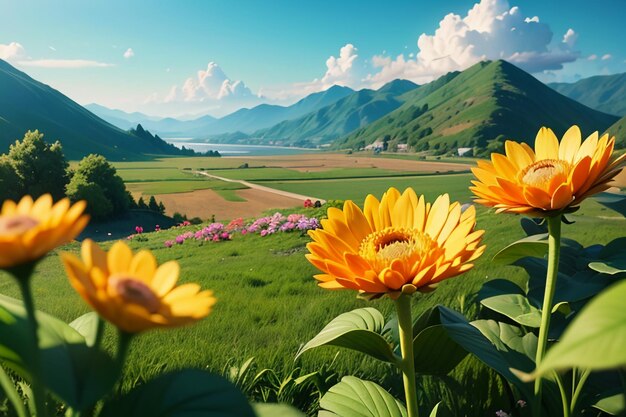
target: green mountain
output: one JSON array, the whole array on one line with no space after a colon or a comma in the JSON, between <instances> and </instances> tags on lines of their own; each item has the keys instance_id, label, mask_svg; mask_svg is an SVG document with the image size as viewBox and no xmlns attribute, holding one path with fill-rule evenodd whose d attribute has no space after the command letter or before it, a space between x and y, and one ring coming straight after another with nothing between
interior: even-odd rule
<instances>
[{"instance_id":1,"label":"green mountain","mask_svg":"<svg viewBox=\"0 0 626 417\"><path fill-rule=\"evenodd\" d=\"M161 117L150 116L140 112L134 112L130 113L116 109L110 109L95 103L84 105L83 107L109 123L124 130L127 130L132 128L139 124L146 124L145 128L150 128L147 122L156 122L162 119Z\"/></svg>"},{"instance_id":2,"label":"green mountain","mask_svg":"<svg viewBox=\"0 0 626 417\"><path fill-rule=\"evenodd\" d=\"M582 79L574 83L551 83L547 85L564 95L594 109L610 114L621 116L626 115L626 73L620 74L595 76Z\"/></svg>"},{"instance_id":3,"label":"green mountain","mask_svg":"<svg viewBox=\"0 0 626 417\"><path fill-rule=\"evenodd\" d=\"M606 130L610 135L615 136L616 140L616 148L626 148L626 116L624 116L608 128Z\"/></svg>"},{"instance_id":4,"label":"green mountain","mask_svg":"<svg viewBox=\"0 0 626 417\"><path fill-rule=\"evenodd\" d=\"M65 156L69 159L78 159L90 153L100 154L111 160L136 159L144 159L146 154L181 154L178 149L161 140L150 140L125 132L101 119L53 88L35 80L0 59L0 153L6 152L14 141L23 137L26 131L38 129L48 142L58 140L62 143Z\"/></svg>"},{"instance_id":5,"label":"green mountain","mask_svg":"<svg viewBox=\"0 0 626 417\"><path fill-rule=\"evenodd\" d=\"M415 83L405 80L395 80L376 90L364 89L353 93L339 100L332 104L297 119L284 121L268 129L255 132L251 137L251 141L262 143L269 143L309 147L329 143L359 128L367 125L401 106L403 102L402 95L418 87Z\"/></svg>"},{"instance_id":6,"label":"green mountain","mask_svg":"<svg viewBox=\"0 0 626 417\"><path fill-rule=\"evenodd\" d=\"M509 138L525 141L532 144L540 126L550 126L559 136L571 125L578 124L584 132L604 129L616 121L617 117L593 110L554 91L524 71L507 62L500 60L492 62L481 62L460 73L451 73L433 82L408 93L402 106L378 120L344 137L334 145L339 148L361 148L378 140L398 144L407 144L415 150L434 150L440 153L462 147L476 147L478 151L499 149L504 139Z\"/></svg>"}]
</instances>

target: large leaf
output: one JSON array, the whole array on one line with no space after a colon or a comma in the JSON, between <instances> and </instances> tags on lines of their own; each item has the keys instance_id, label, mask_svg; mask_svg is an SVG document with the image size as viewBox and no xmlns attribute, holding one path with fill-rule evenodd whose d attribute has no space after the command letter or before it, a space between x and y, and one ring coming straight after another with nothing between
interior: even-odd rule
<instances>
[{"instance_id":1,"label":"large leaf","mask_svg":"<svg viewBox=\"0 0 626 417\"><path fill-rule=\"evenodd\" d=\"M93 312L89 312L79 317L70 323L68 324L75 330L84 337L85 341L88 346L93 346L96 338L98 326L100 319L97 313Z\"/></svg>"},{"instance_id":2,"label":"large leaf","mask_svg":"<svg viewBox=\"0 0 626 417\"><path fill-rule=\"evenodd\" d=\"M404 405L397 400L383 388L372 382L364 381L352 376L347 376L342 378L341 382L335 385L324 395L320 401L320 407L325 411L320 411L319 416L356 417L406 417L407 413Z\"/></svg>"},{"instance_id":3,"label":"large leaf","mask_svg":"<svg viewBox=\"0 0 626 417\"><path fill-rule=\"evenodd\" d=\"M378 310L369 307L354 310L340 315L334 319L326 326L312 339L301 348L297 354L296 358L308 350L325 345L330 345L342 347L362 352L382 361L394 363L398 360L392 350L391 346L382 335L384 324L384 318Z\"/></svg>"},{"instance_id":4,"label":"large leaf","mask_svg":"<svg viewBox=\"0 0 626 417\"><path fill-rule=\"evenodd\" d=\"M528 236L510 244L498 252L493 258L493 262L510 265L519 259L526 257L534 257L541 258L545 257L548 251L548 233L543 233L541 234Z\"/></svg>"},{"instance_id":5,"label":"large leaf","mask_svg":"<svg viewBox=\"0 0 626 417\"><path fill-rule=\"evenodd\" d=\"M524 295L516 294L507 294L490 297L481 301L481 304L490 309L505 316L522 325L535 328L539 328L541 323L541 311L530 305L529 301Z\"/></svg>"},{"instance_id":6,"label":"large leaf","mask_svg":"<svg viewBox=\"0 0 626 417\"><path fill-rule=\"evenodd\" d=\"M306 417L306 415L298 410L288 405L284 404L256 403L252 405L257 417Z\"/></svg>"},{"instance_id":7,"label":"large leaf","mask_svg":"<svg viewBox=\"0 0 626 417\"><path fill-rule=\"evenodd\" d=\"M415 337L413 342L415 363L415 371L420 374L439 375L446 375L460 363L467 355L467 351L463 348L449 336L445 328L440 324L425 328Z\"/></svg>"},{"instance_id":8,"label":"large leaf","mask_svg":"<svg viewBox=\"0 0 626 417\"><path fill-rule=\"evenodd\" d=\"M488 298L495 296L509 294L517 294L524 295L524 290L515 283L511 281L504 279L494 279L484 283L478 293L478 302Z\"/></svg>"},{"instance_id":9,"label":"large leaf","mask_svg":"<svg viewBox=\"0 0 626 417\"><path fill-rule=\"evenodd\" d=\"M594 196L594 199L603 205L617 212L626 217L626 194L620 193L614 193L604 192L598 194Z\"/></svg>"},{"instance_id":10,"label":"large leaf","mask_svg":"<svg viewBox=\"0 0 626 417\"><path fill-rule=\"evenodd\" d=\"M595 262L590 262L589 267L594 270L601 273L613 275L626 272L626 236L612 241L601 250L598 256L599 260Z\"/></svg>"},{"instance_id":11,"label":"large leaf","mask_svg":"<svg viewBox=\"0 0 626 417\"><path fill-rule=\"evenodd\" d=\"M113 398L106 402L99 417L143 416L158 417L255 417L255 414L244 395L231 383L222 377L198 370L183 370L165 374L137 387L128 393L120 397Z\"/></svg>"},{"instance_id":12,"label":"large leaf","mask_svg":"<svg viewBox=\"0 0 626 417\"><path fill-rule=\"evenodd\" d=\"M608 414L613 415L623 415L624 410L626 409L626 399L624 393L619 393L603 398L595 403L593 407L598 409Z\"/></svg>"},{"instance_id":13,"label":"large leaf","mask_svg":"<svg viewBox=\"0 0 626 417\"><path fill-rule=\"evenodd\" d=\"M441 322L451 338L469 352L473 354L481 361L500 374L517 387L526 398L531 398L533 394L532 385L523 382L511 372L510 368L530 370L534 367L533 362L527 355L513 349L500 338L502 333L507 333L509 343L514 345L513 326L490 321L478 321L470 324L463 316L452 310L441 307ZM514 342L519 350L524 350L518 348L525 342Z\"/></svg>"},{"instance_id":14,"label":"large leaf","mask_svg":"<svg viewBox=\"0 0 626 417\"><path fill-rule=\"evenodd\" d=\"M626 314L624 303L626 299L626 281L622 281L606 290L592 300L578 315L567 328L558 344L552 347L536 371L537 374L544 374L550 371L574 367L596 370L608 369L626 366Z\"/></svg>"},{"instance_id":15,"label":"large leaf","mask_svg":"<svg viewBox=\"0 0 626 417\"><path fill-rule=\"evenodd\" d=\"M41 353L42 378L45 385L56 395L73 408L80 410L92 405L112 388L119 374L114 365L112 358L102 351L91 349L86 345L83 336L63 321L38 311L36 315L39 325L38 334ZM10 367L29 378L33 352L26 347L30 345L30 336L27 331L28 327L25 309L20 301L0 295L0 357Z\"/></svg>"}]
</instances>

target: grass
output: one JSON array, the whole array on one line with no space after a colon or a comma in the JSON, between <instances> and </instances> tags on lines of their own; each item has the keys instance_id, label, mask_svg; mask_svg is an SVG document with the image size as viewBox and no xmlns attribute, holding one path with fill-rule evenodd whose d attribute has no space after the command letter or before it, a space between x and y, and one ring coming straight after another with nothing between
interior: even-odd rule
<instances>
[{"instance_id":1,"label":"grass","mask_svg":"<svg viewBox=\"0 0 626 417\"><path fill-rule=\"evenodd\" d=\"M421 172L406 172L394 170L388 170L377 168L339 168L320 171L305 171L283 168L248 168L246 169L216 170L209 171L210 174L227 178L232 179L253 181L298 180L340 179L349 178L399 177L415 175Z\"/></svg>"},{"instance_id":2,"label":"grass","mask_svg":"<svg viewBox=\"0 0 626 417\"><path fill-rule=\"evenodd\" d=\"M127 183L137 182L154 181L177 180L196 180L201 181L205 179L198 174L194 174L190 171L186 171L176 168L158 168L137 168L117 169L117 174Z\"/></svg>"},{"instance_id":3,"label":"grass","mask_svg":"<svg viewBox=\"0 0 626 417\"><path fill-rule=\"evenodd\" d=\"M464 201L470 201L470 195L469 189L471 174L434 174L411 177L377 178L367 178L332 180L286 181L264 182L263 185L286 191L309 195L328 200L333 199L350 199L360 204L364 201L366 195L371 193L379 196L391 186L403 190L408 187L413 187L418 194L423 194L432 201L438 195L444 192L448 192L453 200Z\"/></svg>"},{"instance_id":4,"label":"grass","mask_svg":"<svg viewBox=\"0 0 626 417\"><path fill-rule=\"evenodd\" d=\"M130 183L126 184L127 189L132 193L141 192L144 196L153 195L179 193L205 189L211 189L217 192L224 191L231 191L248 188L242 184L206 178L205 180L176 180Z\"/></svg>"},{"instance_id":5,"label":"grass","mask_svg":"<svg viewBox=\"0 0 626 417\"><path fill-rule=\"evenodd\" d=\"M317 287L312 277L317 271L305 260L307 237L295 233L274 235L267 237L237 235L229 242L199 244L193 240L172 248L164 248L163 242L187 230L197 230L198 226L144 234L146 241L129 243L135 250L150 249L161 263L176 259L181 265L181 282L199 282L203 288L213 289L219 301L210 317L193 326L178 329L149 332L136 339L131 349L125 381L127 386L148 379L166 370L190 366L221 372L226 363L242 363L246 358L254 356L260 368L271 368L286 376L295 366L302 366L305 372L314 371L332 360L338 349L326 348L306 353L298 364L292 360L299 347L317 333L326 323L339 314L358 307L373 306L390 315L392 308L391 303L385 299L369 302L357 300L353 291L327 291ZM502 247L523 236L518 217L510 215L496 215L480 207L477 218L478 228L486 229L485 242L489 248L473 270L463 276L443 282L436 291L418 296L413 308L416 314L438 303L459 310L466 296L465 314L476 314L477 306L471 303L471 297L487 279L507 278L522 284L526 278L522 269L490 263L490 259ZM70 287L63 273L57 253L53 252L43 260L33 283L37 308L57 316L68 322L90 310ZM604 243L623 234L623 219L588 220L564 227L564 236L576 239L587 245L598 242ZM356 374L374 380L381 380L387 372L385 367L358 354L342 351L335 364L338 374ZM481 368L470 360L458 374L475 401L487 402L495 386L476 384L469 369ZM18 287L8 277L0 280L0 293L18 297ZM581 211L587 214L609 214L595 202L587 202ZM114 343L113 333L110 328L105 337L105 345L112 349ZM71 244L62 249L77 252L79 244ZM347 194L355 194L354 190L343 190Z\"/></svg>"}]
</instances>

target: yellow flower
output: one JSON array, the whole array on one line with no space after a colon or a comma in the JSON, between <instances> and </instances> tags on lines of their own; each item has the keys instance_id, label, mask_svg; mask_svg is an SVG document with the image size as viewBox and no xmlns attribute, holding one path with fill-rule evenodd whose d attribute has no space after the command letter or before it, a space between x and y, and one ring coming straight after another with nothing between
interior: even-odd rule
<instances>
[{"instance_id":1,"label":"yellow flower","mask_svg":"<svg viewBox=\"0 0 626 417\"><path fill-rule=\"evenodd\" d=\"M179 266L177 262L171 261L158 266L154 257L147 249L134 254L124 242L116 242L107 253L89 239L83 242L81 250L82 260L71 254L63 253L61 257L71 284L75 289L101 316L125 332L134 333L157 327L175 327L194 322L208 315L216 301L211 290L200 291L200 286L193 282L176 287L179 275Z\"/></svg>"},{"instance_id":2,"label":"yellow flower","mask_svg":"<svg viewBox=\"0 0 626 417\"><path fill-rule=\"evenodd\" d=\"M17 203L11 200L7 200L3 203L0 215L0 269L12 268L39 259L51 250L74 239L84 228L88 224L89 217L82 214L85 208L85 202L81 201L71 206L67 197L54 204L49 194L44 194L35 201L29 196L25 196Z\"/></svg>"},{"instance_id":3,"label":"yellow flower","mask_svg":"<svg viewBox=\"0 0 626 417\"><path fill-rule=\"evenodd\" d=\"M581 145L581 130L576 126L572 126L564 135L560 144L554 133L548 128L542 127L537 134L534 152L527 144L510 141L505 142L506 156L495 153L491 155L491 162L481 160L472 171L477 179L470 188L477 197L475 201L481 204L496 208L498 212L526 213L538 216L548 216L562 212L573 211L586 197L610 188L608 184L620 171L626 161L626 154L619 156L612 155L615 139L606 134L599 138L598 132L594 132Z\"/></svg>"},{"instance_id":4,"label":"yellow flower","mask_svg":"<svg viewBox=\"0 0 626 417\"><path fill-rule=\"evenodd\" d=\"M485 246L479 246L484 231L474 231L475 221L475 208L471 206L463 212L458 201L451 204L447 193L439 197L432 206L421 195L419 199L413 189L407 188L402 195L396 188L389 188L380 201L370 194L366 197L363 211L351 201L346 201L342 210L335 208L328 209L328 219L322 220L322 229L308 231L313 240L307 247L310 253L306 255L307 259L324 273L315 276L321 287L331 289L347 288L378 295L390 294L394 298L402 291L409 293L419 290L426 291L432 289L436 283L469 270L474 265L470 263L484 252Z\"/></svg>"}]
</instances>

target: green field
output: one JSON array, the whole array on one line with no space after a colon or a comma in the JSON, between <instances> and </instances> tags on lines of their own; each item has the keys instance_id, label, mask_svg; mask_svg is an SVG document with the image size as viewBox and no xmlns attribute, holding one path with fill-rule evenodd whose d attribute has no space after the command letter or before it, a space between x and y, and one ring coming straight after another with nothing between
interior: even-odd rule
<instances>
[{"instance_id":1,"label":"green field","mask_svg":"<svg viewBox=\"0 0 626 417\"><path fill-rule=\"evenodd\" d=\"M254 181L296 180L342 179L347 178L401 177L406 176L410 176L425 173L416 171L408 172L375 168L339 168L320 171L304 171L285 168L249 168L245 169L213 170L208 171L209 174L232 179Z\"/></svg>"},{"instance_id":2,"label":"green field","mask_svg":"<svg viewBox=\"0 0 626 417\"><path fill-rule=\"evenodd\" d=\"M385 299L372 302L358 301L352 291L331 291L320 289L311 276L317 272L305 259L307 237L296 233L274 235L267 237L235 235L232 241L202 244L192 241L166 249L162 243L187 230L197 230L198 226L146 234L147 242L130 242L135 249L151 249L160 263L176 259L182 267L181 282L198 282L205 288L213 289L219 301L213 313L205 320L196 325L174 330L149 332L137 339L131 350L128 371L125 377L126 386L143 381L165 370L188 366L205 368L217 372L224 372L225 364L239 364L253 355L260 368L269 367L284 376L300 365L304 372L316 370L333 359L337 349L325 348L305 354L301 362L294 363L293 358L300 345L312 337L333 317L350 309L371 305L389 314L392 304ZM436 304L464 310L465 314L476 315L477 307L471 297L487 279L506 278L522 283L526 277L519 268L491 264L490 259L501 247L523 236L518 216L496 214L479 207L477 218L478 228L486 229L485 241L488 250L473 270L463 276L443 282L436 291L419 296L414 308L418 312ZM74 293L63 274L58 256L55 251L39 265L34 290L37 308L69 321L88 311L86 304ZM576 239L587 245L599 242L605 243L622 234L624 219L590 201L582 210L587 216L600 215L616 219L581 221L564 227L564 236ZM388 375L387 368L360 355L342 351L334 366L339 375L357 374L369 379L381 381ZM474 374L481 368L471 359L455 372L464 389L472 393L472 400L487 404L493 385L476 385ZM6 277L0 281L0 293L18 297L17 285ZM364 197L349 187L351 192L344 188L344 194L360 200ZM105 339L106 346L113 349L114 339L110 330ZM78 244L71 244L62 250L78 251Z\"/></svg>"},{"instance_id":3,"label":"green field","mask_svg":"<svg viewBox=\"0 0 626 417\"><path fill-rule=\"evenodd\" d=\"M211 179L205 177L205 179L193 180L177 180L155 181L133 182L126 183L127 189L131 192L140 192L145 196L152 195L178 193L206 189L211 189L219 193L222 191L230 191L248 188L241 184Z\"/></svg>"}]
</instances>

